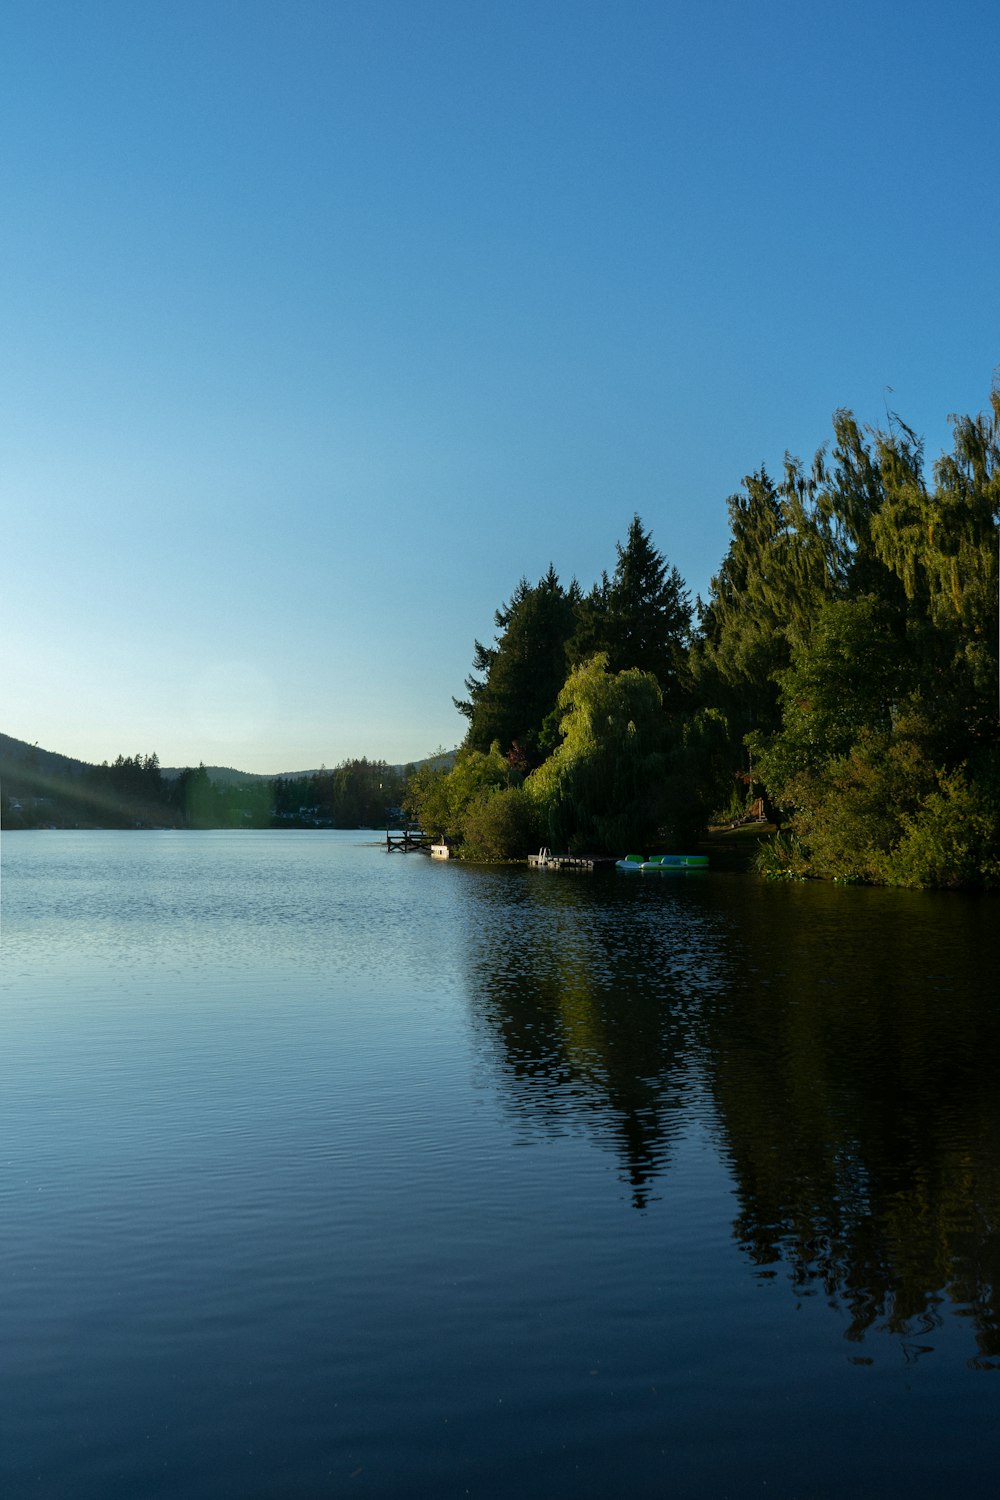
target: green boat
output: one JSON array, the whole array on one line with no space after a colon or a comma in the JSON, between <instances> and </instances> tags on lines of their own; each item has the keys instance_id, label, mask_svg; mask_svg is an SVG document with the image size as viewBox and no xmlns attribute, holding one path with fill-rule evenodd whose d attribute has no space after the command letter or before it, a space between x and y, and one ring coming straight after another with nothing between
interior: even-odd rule
<instances>
[{"instance_id":1,"label":"green boat","mask_svg":"<svg viewBox=\"0 0 1000 1500\"><path fill-rule=\"evenodd\" d=\"M688 871L707 870L709 863L708 855L682 855L660 854L647 857L636 855L627 855L624 859L616 861L616 868L626 872L684 873Z\"/></svg>"}]
</instances>

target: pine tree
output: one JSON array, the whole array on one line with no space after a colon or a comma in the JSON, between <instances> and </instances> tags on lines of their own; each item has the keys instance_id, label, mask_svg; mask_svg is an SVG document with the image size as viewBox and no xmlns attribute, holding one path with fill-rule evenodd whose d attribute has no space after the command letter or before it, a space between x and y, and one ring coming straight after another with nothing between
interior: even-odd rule
<instances>
[{"instance_id":1,"label":"pine tree","mask_svg":"<svg viewBox=\"0 0 1000 1500\"><path fill-rule=\"evenodd\" d=\"M651 673L657 679L668 707L676 706L687 689L687 653L690 643L692 612L690 598L680 574L653 545L637 514L630 523L625 544L617 543L617 565L610 581L605 572L601 581L579 605L577 628L570 649L571 659L579 664L597 652L606 653L611 673L635 669Z\"/></svg>"},{"instance_id":2,"label":"pine tree","mask_svg":"<svg viewBox=\"0 0 1000 1500\"><path fill-rule=\"evenodd\" d=\"M496 610L494 618L498 634L495 645L486 647L476 640L473 666L485 675L466 679L467 701L453 700L470 721L465 745L486 754L495 740L505 755L513 755L527 769L541 761L540 739L546 718L552 713L567 673L566 643L576 623L574 609L580 592L575 582L565 591L552 565L534 588L522 577L509 601Z\"/></svg>"}]
</instances>

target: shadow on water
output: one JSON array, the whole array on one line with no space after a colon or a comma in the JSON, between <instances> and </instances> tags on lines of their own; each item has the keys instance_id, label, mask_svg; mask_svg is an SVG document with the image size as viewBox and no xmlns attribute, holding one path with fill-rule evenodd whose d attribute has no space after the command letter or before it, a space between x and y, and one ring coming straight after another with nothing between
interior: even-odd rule
<instances>
[{"instance_id":1,"label":"shadow on water","mask_svg":"<svg viewBox=\"0 0 1000 1500\"><path fill-rule=\"evenodd\" d=\"M898 1338L908 1359L928 1349L947 1309L973 1327L980 1368L1000 1362L1000 1091L1000 1013L990 978L998 969L997 904L994 900L890 891L778 885L725 876L675 881L484 873L471 879L467 965L476 1028L493 1061L506 1105L524 1130L546 1134L584 1132L615 1152L636 1208L643 1210L669 1173L673 1145L695 1123L708 1128L733 1176L738 1207L733 1233L759 1278L785 1279L795 1298L822 1296L845 1316L847 1339L860 1346L875 1328Z\"/></svg>"}]
</instances>

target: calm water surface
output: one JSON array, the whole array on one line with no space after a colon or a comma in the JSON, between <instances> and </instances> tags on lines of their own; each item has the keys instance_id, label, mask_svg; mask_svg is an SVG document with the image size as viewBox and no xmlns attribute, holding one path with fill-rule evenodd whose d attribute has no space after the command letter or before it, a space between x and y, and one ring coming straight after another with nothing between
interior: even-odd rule
<instances>
[{"instance_id":1,"label":"calm water surface","mask_svg":"<svg viewBox=\"0 0 1000 1500\"><path fill-rule=\"evenodd\" d=\"M992 899L759 883L748 877L575 876L456 867L383 852L364 833L7 833L0 848L0 1493L5 1497L115 1497L521 1496L820 1497L993 1493L1000 1451L1000 1007L995 998L1000 907Z\"/></svg>"}]
</instances>

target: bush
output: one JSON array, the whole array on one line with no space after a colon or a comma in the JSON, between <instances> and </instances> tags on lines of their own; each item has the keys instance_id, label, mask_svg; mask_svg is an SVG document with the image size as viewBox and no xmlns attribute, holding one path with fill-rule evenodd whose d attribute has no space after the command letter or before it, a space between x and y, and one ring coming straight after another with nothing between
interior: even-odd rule
<instances>
[{"instance_id":1,"label":"bush","mask_svg":"<svg viewBox=\"0 0 1000 1500\"><path fill-rule=\"evenodd\" d=\"M494 861L522 858L539 847L541 836L537 808L531 797L519 786L480 794L467 808L463 822L463 858L484 861Z\"/></svg>"},{"instance_id":2,"label":"bush","mask_svg":"<svg viewBox=\"0 0 1000 1500\"><path fill-rule=\"evenodd\" d=\"M924 798L919 810L902 818L904 833L896 849L885 860L886 878L893 884L923 887L959 887L979 884L994 887L1000 885L1000 860L997 853L996 832L1000 810L988 789L970 784L961 768L953 772L939 774L937 789Z\"/></svg>"},{"instance_id":3,"label":"bush","mask_svg":"<svg viewBox=\"0 0 1000 1500\"><path fill-rule=\"evenodd\" d=\"M777 833L773 837L760 841L754 859L755 872L769 879L801 880L807 878L808 864L797 838L791 833Z\"/></svg>"},{"instance_id":4,"label":"bush","mask_svg":"<svg viewBox=\"0 0 1000 1500\"><path fill-rule=\"evenodd\" d=\"M520 784L520 774L501 753L495 741L488 754L462 747L452 767L447 770L424 766L411 777L406 788L404 805L409 815L419 822L426 833L460 839L464 837L465 821L473 804L488 797L498 789Z\"/></svg>"}]
</instances>

